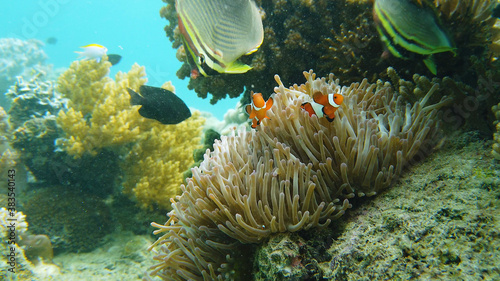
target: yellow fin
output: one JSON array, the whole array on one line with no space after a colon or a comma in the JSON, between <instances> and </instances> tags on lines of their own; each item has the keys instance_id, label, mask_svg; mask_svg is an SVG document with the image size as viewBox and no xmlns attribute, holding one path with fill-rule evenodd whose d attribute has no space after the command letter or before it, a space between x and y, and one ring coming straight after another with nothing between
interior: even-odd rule
<instances>
[{"instance_id":1,"label":"yellow fin","mask_svg":"<svg viewBox=\"0 0 500 281\"><path fill-rule=\"evenodd\" d=\"M80 47L83 48L92 47L105 48L104 46L97 44L90 44L88 45Z\"/></svg>"},{"instance_id":2,"label":"yellow fin","mask_svg":"<svg viewBox=\"0 0 500 281\"><path fill-rule=\"evenodd\" d=\"M234 61L233 63L227 66L224 70L225 73L232 74L239 74L244 73L253 68L250 66L237 61Z\"/></svg>"},{"instance_id":3,"label":"yellow fin","mask_svg":"<svg viewBox=\"0 0 500 281\"><path fill-rule=\"evenodd\" d=\"M436 75L437 73L437 69L436 65L432 56L430 56L423 60L423 61L426 66L433 75Z\"/></svg>"}]
</instances>

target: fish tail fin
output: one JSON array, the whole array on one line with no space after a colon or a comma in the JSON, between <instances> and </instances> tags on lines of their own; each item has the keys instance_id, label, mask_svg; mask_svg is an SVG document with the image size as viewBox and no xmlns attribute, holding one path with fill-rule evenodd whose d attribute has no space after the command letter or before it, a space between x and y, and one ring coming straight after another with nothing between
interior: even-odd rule
<instances>
[{"instance_id":1,"label":"fish tail fin","mask_svg":"<svg viewBox=\"0 0 500 281\"><path fill-rule=\"evenodd\" d=\"M255 129L260 123L261 122L255 119L254 120L253 118L251 127Z\"/></svg>"},{"instance_id":2,"label":"fish tail fin","mask_svg":"<svg viewBox=\"0 0 500 281\"><path fill-rule=\"evenodd\" d=\"M266 110L268 110L272 107L273 103L273 98L272 96L270 97L269 98L266 103Z\"/></svg>"},{"instance_id":3,"label":"fish tail fin","mask_svg":"<svg viewBox=\"0 0 500 281\"><path fill-rule=\"evenodd\" d=\"M84 57L83 52L78 51L74 51L75 54L76 52L79 56L78 55L77 59Z\"/></svg>"},{"instance_id":4,"label":"fish tail fin","mask_svg":"<svg viewBox=\"0 0 500 281\"><path fill-rule=\"evenodd\" d=\"M229 65L228 65L226 69L225 68L225 73L234 74L239 74L244 73L253 68L250 66L237 61L236 61Z\"/></svg>"},{"instance_id":5,"label":"fish tail fin","mask_svg":"<svg viewBox=\"0 0 500 281\"><path fill-rule=\"evenodd\" d=\"M332 106L326 106L324 107L323 108L323 113L325 117L326 117L329 122L332 122L335 116L335 114L336 110L338 109Z\"/></svg>"},{"instance_id":6,"label":"fish tail fin","mask_svg":"<svg viewBox=\"0 0 500 281\"><path fill-rule=\"evenodd\" d=\"M129 88L127 88L127 90L131 98L130 99L130 104L133 105L142 105L142 103L143 97L141 95Z\"/></svg>"},{"instance_id":7,"label":"fish tail fin","mask_svg":"<svg viewBox=\"0 0 500 281\"><path fill-rule=\"evenodd\" d=\"M426 66L433 75L436 75L437 73L437 68L434 60L432 56L430 56L423 60L423 61Z\"/></svg>"}]
</instances>

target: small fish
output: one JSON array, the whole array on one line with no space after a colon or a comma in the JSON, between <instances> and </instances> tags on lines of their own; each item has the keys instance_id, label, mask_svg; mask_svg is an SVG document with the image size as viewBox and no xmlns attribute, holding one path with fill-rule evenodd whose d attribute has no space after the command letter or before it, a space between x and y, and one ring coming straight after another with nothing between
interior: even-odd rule
<instances>
[{"instance_id":1,"label":"small fish","mask_svg":"<svg viewBox=\"0 0 500 281\"><path fill-rule=\"evenodd\" d=\"M51 45L55 45L57 43L58 39L55 37L50 37L46 39L46 43Z\"/></svg>"},{"instance_id":2,"label":"small fish","mask_svg":"<svg viewBox=\"0 0 500 281\"><path fill-rule=\"evenodd\" d=\"M129 88L127 89L131 97L130 103L133 105L141 105L141 107L138 111L140 115L146 118L154 119L164 124L177 124L191 117L191 112L184 102L176 95L172 92L162 88L143 85L139 88L140 94Z\"/></svg>"},{"instance_id":3,"label":"small fish","mask_svg":"<svg viewBox=\"0 0 500 281\"><path fill-rule=\"evenodd\" d=\"M107 55L108 59L108 61L112 64L110 65L115 65L119 63L122 58L122 56L117 54L109 54Z\"/></svg>"},{"instance_id":4,"label":"small fish","mask_svg":"<svg viewBox=\"0 0 500 281\"><path fill-rule=\"evenodd\" d=\"M246 111L249 115L249 119L252 119L252 128L256 128L260 123L263 119L268 118L269 120L269 118L266 113L272 107L273 103L273 99L271 96L267 101L267 103L263 98L261 93L253 93L252 91L252 102L246 106Z\"/></svg>"},{"instance_id":5,"label":"small fish","mask_svg":"<svg viewBox=\"0 0 500 281\"><path fill-rule=\"evenodd\" d=\"M414 56L422 56L425 64L431 73L437 75L437 68L431 55L438 53L451 51L456 55L455 48L452 42L440 25L433 6L430 1L424 0L376 0L373 9L373 15L378 33L390 52L396 57L401 58L408 58Z\"/></svg>"},{"instance_id":6,"label":"small fish","mask_svg":"<svg viewBox=\"0 0 500 281\"><path fill-rule=\"evenodd\" d=\"M98 63L101 61L102 57L106 55L107 49L106 47L96 44L90 44L85 46L79 47L84 49L84 51L80 52L76 51L74 52L79 54L81 55L77 58L83 58L88 60L95 59Z\"/></svg>"},{"instance_id":7,"label":"small fish","mask_svg":"<svg viewBox=\"0 0 500 281\"><path fill-rule=\"evenodd\" d=\"M262 43L264 36L261 14L253 0L176 0L175 5L178 16L179 28L187 54L188 62L204 76L220 73L246 73L251 67L238 61L241 56L255 52Z\"/></svg>"},{"instance_id":8,"label":"small fish","mask_svg":"<svg viewBox=\"0 0 500 281\"><path fill-rule=\"evenodd\" d=\"M344 98L341 94L329 94L325 95L318 91L313 94L313 101L304 103L301 106L304 110L308 112L309 116L316 115L320 118L322 117L326 117L328 121L332 122L335 116L335 113L342 103Z\"/></svg>"}]
</instances>

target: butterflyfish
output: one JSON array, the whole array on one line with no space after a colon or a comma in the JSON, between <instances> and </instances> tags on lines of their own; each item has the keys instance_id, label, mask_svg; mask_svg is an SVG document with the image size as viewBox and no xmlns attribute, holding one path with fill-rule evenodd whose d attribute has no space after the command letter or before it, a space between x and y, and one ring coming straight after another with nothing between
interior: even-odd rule
<instances>
[{"instance_id":1,"label":"butterflyfish","mask_svg":"<svg viewBox=\"0 0 500 281\"><path fill-rule=\"evenodd\" d=\"M451 51L456 55L455 48L452 42L446 33L440 25L439 20L431 4L423 0L375 0L373 11L374 20L381 39L385 44L392 55L399 58L408 58L417 55L423 56L425 64L431 73L437 75L437 68L433 60L432 55L438 53Z\"/></svg>"},{"instance_id":2,"label":"butterflyfish","mask_svg":"<svg viewBox=\"0 0 500 281\"><path fill-rule=\"evenodd\" d=\"M252 102L246 106L246 111L249 115L249 119L252 119L252 123L251 127L256 128L264 118L269 118L267 115L267 111L272 107L273 103L273 99L271 96L266 102L261 93L253 93L251 98Z\"/></svg>"},{"instance_id":3,"label":"butterflyfish","mask_svg":"<svg viewBox=\"0 0 500 281\"><path fill-rule=\"evenodd\" d=\"M335 116L335 113L342 103L344 98L341 94L329 94L325 95L318 91L313 94L313 101L304 103L300 106L311 116L316 115L320 118L322 117L326 117L328 121L332 122Z\"/></svg>"},{"instance_id":4,"label":"butterflyfish","mask_svg":"<svg viewBox=\"0 0 500 281\"><path fill-rule=\"evenodd\" d=\"M221 73L228 73L235 74L247 72L251 67L238 61L241 56L255 52L261 46L264 36L261 16L254 0L175 0L179 22L179 28L190 64L198 69L201 74L205 76Z\"/></svg>"},{"instance_id":5,"label":"butterflyfish","mask_svg":"<svg viewBox=\"0 0 500 281\"><path fill-rule=\"evenodd\" d=\"M141 105L138 113L143 117L156 120L164 124L177 124L185 120L191 116L191 112L184 102L176 95L172 92L162 88L143 85L140 88L138 93L129 88L127 89L131 97L130 101L132 105Z\"/></svg>"},{"instance_id":6,"label":"butterflyfish","mask_svg":"<svg viewBox=\"0 0 500 281\"><path fill-rule=\"evenodd\" d=\"M103 56L105 56L107 51L107 48L101 45L97 44L90 44L85 46L79 47L83 49L84 50L80 52L78 51L74 51L80 55L78 58L83 58L89 60L94 59L98 62L100 62Z\"/></svg>"}]
</instances>

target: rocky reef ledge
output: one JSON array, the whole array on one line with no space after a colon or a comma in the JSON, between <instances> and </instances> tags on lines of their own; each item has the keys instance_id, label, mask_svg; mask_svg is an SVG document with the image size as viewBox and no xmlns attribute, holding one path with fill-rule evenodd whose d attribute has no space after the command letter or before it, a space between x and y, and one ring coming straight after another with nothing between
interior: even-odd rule
<instances>
[{"instance_id":1,"label":"rocky reef ledge","mask_svg":"<svg viewBox=\"0 0 500 281\"><path fill-rule=\"evenodd\" d=\"M373 198L365 198L353 203L353 209L346 213L336 226L332 226L319 232L300 232L275 236L257 250L254 265L255 280L349 280L406 280L415 278L419 280L500 280L499 262L500 258L500 165L491 156L488 142L480 140L472 133L467 133L448 142L438 151L424 161L412 167L393 187Z\"/></svg>"}]
</instances>

